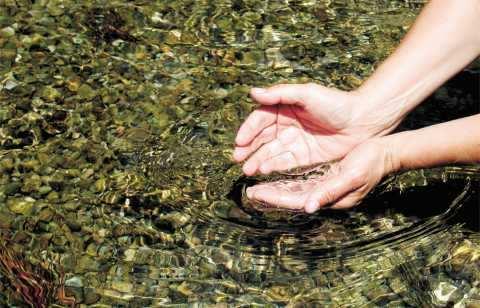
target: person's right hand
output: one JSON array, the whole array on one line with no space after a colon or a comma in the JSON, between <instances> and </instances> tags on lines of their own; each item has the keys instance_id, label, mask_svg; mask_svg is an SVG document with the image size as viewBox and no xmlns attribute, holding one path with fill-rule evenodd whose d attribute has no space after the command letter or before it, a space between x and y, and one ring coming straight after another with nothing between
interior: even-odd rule
<instances>
[{"instance_id":1,"label":"person's right hand","mask_svg":"<svg viewBox=\"0 0 480 308\"><path fill-rule=\"evenodd\" d=\"M398 148L392 145L393 144L388 137L372 138L356 147L346 155L344 159L332 166L331 170L325 175L311 177L306 180L268 182L249 187L246 192L249 199L264 202L270 206L295 210L302 210L308 213L312 213L328 205L334 209L343 209L352 207L359 203L381 180L386 175L400 169L400 163L398 156Z\"/></svg>"},{"instance_id":2,"label":"person's right hand","mask_svg":"<svg viewBox=\"0 0 480 308\"><path fill-rule=\"evenodd\" d=\"M244 173L249 176L258 173L267 174L274 171L278 171L315 164L342 158L357 145L371 137L386 134L395 127L398 121L389 121L378 109L375 118L371 115L374 111L369 111L362 95L356 92L346 92L313 84L283 84L264 89L255 88L251 90L251 97L262 106L251 113L239 129L236 139L236 145L233 157L237 162L245 161L243 168Z\"/></svg>"}]
</instances>

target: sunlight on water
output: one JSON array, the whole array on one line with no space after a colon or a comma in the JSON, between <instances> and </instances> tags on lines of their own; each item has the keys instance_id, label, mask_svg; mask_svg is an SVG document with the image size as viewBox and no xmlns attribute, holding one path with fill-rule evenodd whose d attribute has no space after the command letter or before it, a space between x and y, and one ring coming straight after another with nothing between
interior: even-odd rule
<instances>
[{"instance_id":1,"label":"sunlight on water","mask_svg":"<svg viewBox=\"0 0 480 308\"><path fill-rule=\"evenodd\" d=\"M26 304L44 308L49 304L79 304L122 307L164 306L193 303L226 306L415 307L476 307L480 300L480 244L477 201L480 179L479 166L453 167L413 171L388 178L356 209L349 211L323 210L314 215L281 211L247 203L241 190L258 181L268 181L275 177L247 178L230 159L235 131L254 105L247 95L249 88L283 82L316 82L349 90L359 85L398 43L422 7L423 1L317 1L307 0L273 1L246 0L198 1L142 1L0 0L0 263L0 304L6 306ZM438 91L402 125L404 130L478 112L478 95L472 88L480 74L478 62ZM296 176L280 176L293 181Z\"/></svg>"}]
</instances>

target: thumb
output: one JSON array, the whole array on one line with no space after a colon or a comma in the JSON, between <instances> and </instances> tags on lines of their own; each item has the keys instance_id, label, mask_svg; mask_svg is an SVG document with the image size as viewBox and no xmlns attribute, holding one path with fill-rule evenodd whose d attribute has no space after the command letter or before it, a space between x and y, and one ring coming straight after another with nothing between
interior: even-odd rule
<instances>
[{"instance_id":1,"label":"thumb","mask_svg":"<svg viewBox=\"0 0 480 308\"><path fill-rule=\"evenodd\" d=\"M348 177L343 174L338 175L320 184L310 195L307 199L305 205L305 211L308 213L312 213L324 206L328 204L332 204L336 201L340 199L352 191L356 189L353 182L351 178Z\"/></svg>"},{"instance_id":2,"label":"thumb","mask_svg":"<svg viewBox=\"0 0 480 308\"><path fill-rule=\"evenodd\" d=\"M286 104L295 104L300 106L304 106L304 100L306 92L308 89L308 84L279 84L281 85L276 85L269 88L252 88L250 92L251 97L258 103L263 105Z\"/></svg>"}]
</instances>

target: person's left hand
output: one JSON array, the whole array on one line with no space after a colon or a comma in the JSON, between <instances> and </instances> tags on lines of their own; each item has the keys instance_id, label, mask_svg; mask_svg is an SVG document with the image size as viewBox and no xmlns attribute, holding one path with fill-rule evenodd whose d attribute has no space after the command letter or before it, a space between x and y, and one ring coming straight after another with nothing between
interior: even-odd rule
<instances>
[{"instance_id":1,"label":"person's left hand","mask_svg":"<svg viewBox=\"0 0 480 308\"><path fill-rule=\"evenodd\" d=\"M290 209L303 210L308 213L312 213L322 207L330 204L332 208L339 209L348 208L358 204L365 195L378 184L383 177L396 169L391 150L384 140L386 137L371 139L353 149L344 159L340 161L332 173L326 177L286 183L282 182L275 182L256 185L247 189L247 198L260 201L272 205Z\"/></svg>"},{"instance_id":2,"label":"person's left hand","mask_svg":"<svg viewBox=\"0 0 480 308\"><path fill-rule=\"evenodd\" d=\"M356 91L341 91L337 89L325 87L317 84L280 84L264 89L251 89L251 96L260 106L248 116L239 129L235 141L236 145L232 158L237 162L244 162L242 170L248 177L258 173L264 174L322 163L342 158L360 143L376 136L385 135L397 126L400 119L391 112L382 107L383 103L376 103L366 92Z\"/></svg>"}]
</instances>

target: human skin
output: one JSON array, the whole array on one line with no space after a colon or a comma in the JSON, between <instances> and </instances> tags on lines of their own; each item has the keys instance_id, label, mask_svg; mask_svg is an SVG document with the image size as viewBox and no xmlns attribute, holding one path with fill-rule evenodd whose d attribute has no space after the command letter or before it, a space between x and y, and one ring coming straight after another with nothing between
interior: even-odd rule
<instances>
[{"instance_id":1,"label":"human skin","mask_svg":"<svg viewBox=\"0 0 480 308\"><path fill-rule=\"evenodd\" d=\"M427 4L402 42L392 55L385 60L370 78L358 89L348 92L341 91L314 84L278 85L265 89L252 89L251 96L261 106L249 115L237 133L234 160L244 162L243 170L246 175L263 174L342 158L359 144L371 138L388 134L402 121L404 117L439 86L473 60L480 52L480 0L434 0Z\"/></svg>"},{"instance_id":2,"label":"human skin","mask_svg":"<svg viewBox=\"0 0 480 308\"><path fill-rule=\"evenodd\" d=\"M415 168L453 162L471 162L479 159L469 149L478 150L478 141L457 136L462 135L472 136L467 131L475 131L470 125L479 126L478 117L468 118L436 127L383 137L394 129L408 113L439 86L478 56L480 49L480 0L434 0L427 4L402 42L394 52L359 89L349 92L344 92L312 84L300 85L279 85L266 89L252 89L250 96L262 106L252 113L242 125L237 134L234 159L239 162L245 161L243 168L244 174L268 173L342 158L339 173L326 181L312 181L292 183L288 185L273 183L251 187L247 192L249 198L265 201L274 205L305 210L310 213L327 204L333 204L333 208L346 208L354 205L386 174L402 168ZM398 140L409 141L409 147L398 147ZM465 143L455 143L439 138L445 136ZM471 153L468 160L458 152ZM431 140L435 140L439 143L434 148ZM393 167L398 160L400 168ZM436 137L434 133L443 134Z\"/></svg>"},{"instance_id":3,"label":"human skin","mask_svg":"<svg viewBox=\"0 0 480 308\"><path fill-rule=\"evenodd\" d=\"M259 200L282 207L293 209L303 209L309 214L327 205L338 209L351 207L358 203L385 175L401 170L428 167L449 163L465 163L480 162L480 115L472 116L419 129L370 139L353 149L339 164L334 173L322 180L309 180L283 185L260 184L247 190L247 197Z\"/></svg>"}]
</instances>

